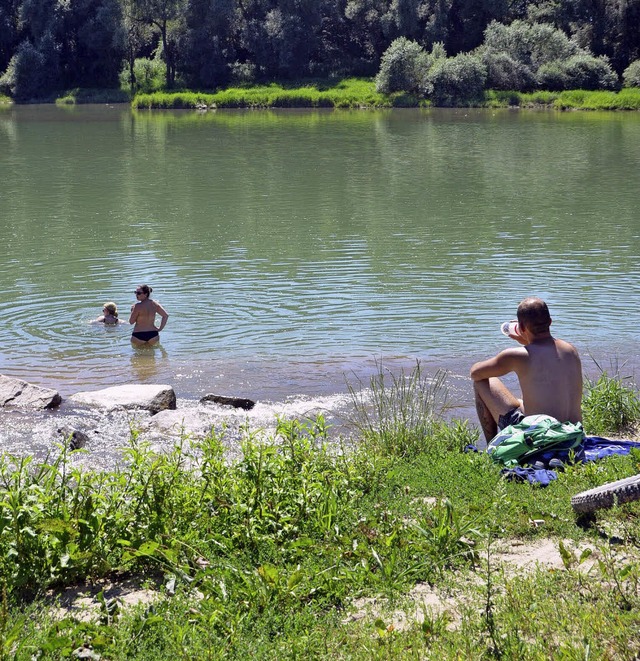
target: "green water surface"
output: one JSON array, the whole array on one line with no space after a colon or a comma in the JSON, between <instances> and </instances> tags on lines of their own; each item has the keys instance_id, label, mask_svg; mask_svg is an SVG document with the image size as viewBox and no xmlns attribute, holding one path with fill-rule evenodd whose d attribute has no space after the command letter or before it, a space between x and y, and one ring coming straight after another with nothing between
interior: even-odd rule
<instances>
[{"instance_id":1,"label":"green water surface","mask_svg":"<svg viewBox=\"0 0 640 661\"><path fill-rule=\"evenodd\" d=\"M509 345L499 332L499 323L513 317L519 299L535 293L548 300L557 333L600 359L637 362L640 223L640 113L576 113L469 110L133 112L127 107L89 106L84 107L26 106L0 110L0 372L59 389L64 394L123 382L169 382L186 398L217 389L275 397L344 389L344 374L365 375L377 359L392 365L411 364L416 358L464 374L471 362ZM113 299L127 320L135 286L146 281L171 315L159 349L137 352L129 344L129 326L109 330L88 324Z\"/></svg>"}]
</instances>

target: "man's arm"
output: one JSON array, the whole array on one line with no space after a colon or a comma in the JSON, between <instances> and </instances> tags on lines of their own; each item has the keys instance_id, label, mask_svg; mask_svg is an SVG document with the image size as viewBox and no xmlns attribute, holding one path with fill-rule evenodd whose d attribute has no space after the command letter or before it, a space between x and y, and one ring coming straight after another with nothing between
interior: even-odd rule
<instances>
[{"instance_id":1,"label":"man's arm","mask_svg":"<svg viewBox=\"0 0 640 661\"><path fill-rule=\"evenodd\" d=\"M503 351L493 357L486 360L477 362L471 367L470 374L471 379L475 382L494 377L499 377L513 371L517 372L517 368L528 355L526 351L522 348L511 348Z\"/></svg>"}]
</instances>

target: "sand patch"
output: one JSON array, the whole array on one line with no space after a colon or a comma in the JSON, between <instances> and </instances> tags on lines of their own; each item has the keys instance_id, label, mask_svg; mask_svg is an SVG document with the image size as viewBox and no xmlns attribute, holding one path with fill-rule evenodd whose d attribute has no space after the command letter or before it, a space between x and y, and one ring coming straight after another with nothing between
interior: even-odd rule
<instances>
[{"instance_id":1,"label":"sand patch","mask_svg":"<svg viewBox=\"0 0 640 661\"><path fill-rule=\"evenodd\" d=\"M102 602L98 595L102 591L104 600L108 605L115 604L121 609L131 608L139 604L150 604L158 600L162 595L158 587L148 587L150 581L141 577L119 580L104 580L89 585L85 584L67 588L60 593L50 593L49 597L54 604L51 609L52 616L61 619L68 617L72 617L80 621L95 621L99 619L103 610Z\"/></svg>"}]
</instances>

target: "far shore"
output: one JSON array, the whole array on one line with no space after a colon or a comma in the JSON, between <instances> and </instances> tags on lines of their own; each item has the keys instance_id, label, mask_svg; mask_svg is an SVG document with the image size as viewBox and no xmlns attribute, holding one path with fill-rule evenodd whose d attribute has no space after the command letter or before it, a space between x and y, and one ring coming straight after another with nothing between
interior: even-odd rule
<instances>
[{"instance_id":1,"label":"far shore","mask_svg":"<svg viewBox=\"0 0 640 661\"><path fill-rule=\"evenodd\" d=\"M429 108L434 107L428 98L404 92L385 94L377 92L373 80L352 78L339 81L317 81L294 84L277 83L232 87L215 91L183 90L156 90L132 94L128 89L75 89L62 91L40 99L20 100L19 104L38 103L52 103L65 106L84 104L130 104L135 109L189 109L201 111L221 109L261 109L284 108L317 109L322 108L335 109ZM488 90L474 102L457 107L538 109L564 110L640 110L640 88L624 88L619 91L595 90L536 91L528 92ZM0 96L0 109L18 102L5 96Z\"/></svg>"}]
</instances>

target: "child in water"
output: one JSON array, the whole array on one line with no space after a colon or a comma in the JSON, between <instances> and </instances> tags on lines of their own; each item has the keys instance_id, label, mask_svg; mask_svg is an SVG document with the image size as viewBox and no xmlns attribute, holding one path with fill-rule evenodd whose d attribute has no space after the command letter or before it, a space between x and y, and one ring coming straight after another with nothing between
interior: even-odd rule
<instances>
[{"instance_id":1,"label":"child in water","mask_svg":"<svg viewBox=\"0 0 640 661\"><path fill-rule=\"evenodd\" d=\"M117 307L114 302L106 302L103 307L103 315L92 321L91 323L103 323L109 326L114 326L125 322L119 320Z\"/></svg>"}]
</instances>

